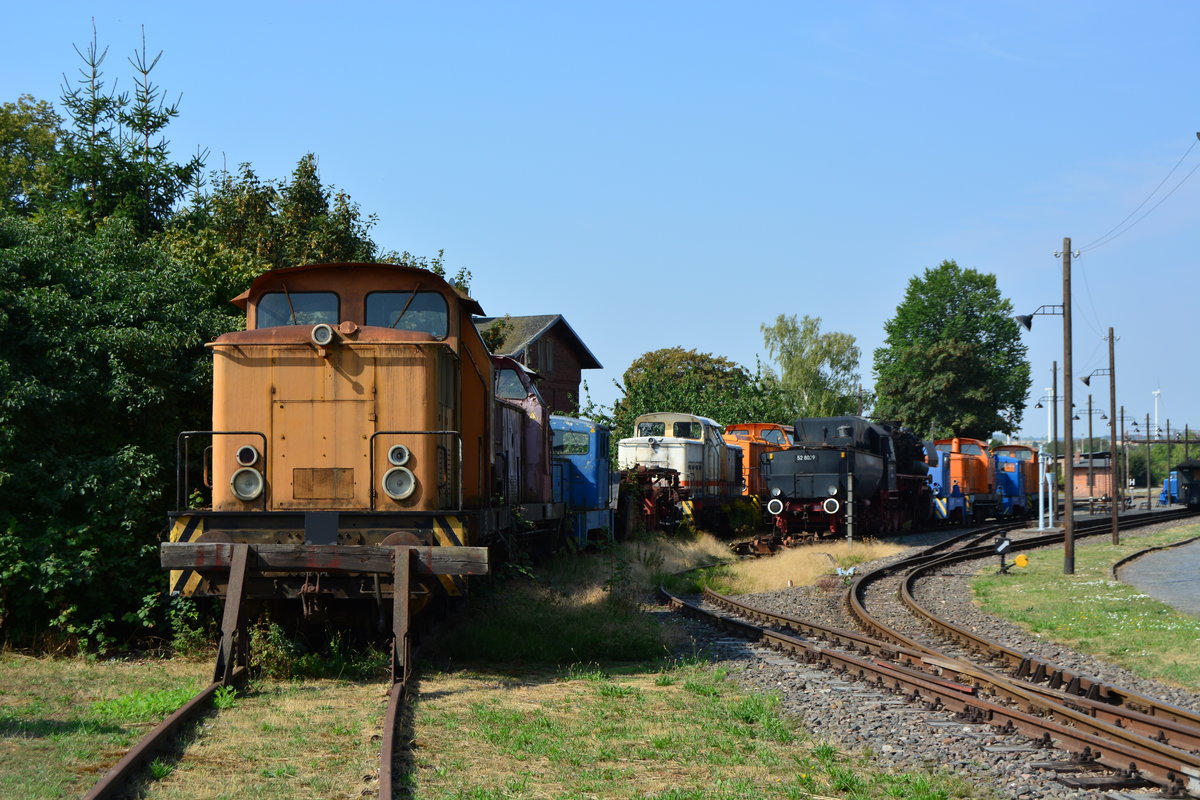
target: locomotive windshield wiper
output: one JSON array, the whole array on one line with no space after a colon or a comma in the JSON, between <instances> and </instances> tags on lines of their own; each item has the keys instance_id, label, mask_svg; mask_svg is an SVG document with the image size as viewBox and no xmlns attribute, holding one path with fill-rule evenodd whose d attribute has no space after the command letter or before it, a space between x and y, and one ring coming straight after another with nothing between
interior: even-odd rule
<instances>
[{"instance_id":1,"label":"locomotive windshield wiper","mask_svg":"<svg viewBox=\"0 0 1200 800\"><path fill-rule=\"evenodd\" d=\"M395 328L399 323L411 305L417 294L421 288L421 284L418 282L396 319L391 325L390 327Z\"/></svg>"},{"instance_id":2,"label":"locomotive windshield wiper","mask_svg":"<svg viewBox=\"0 0 1200 800\"><path fill-rule=\"evenodd\" d=\"M291 324L294 325L298 324L295 310L285 283L281 282L281 286L285 295L290 311Z\"/></svg>"}]
</instances>

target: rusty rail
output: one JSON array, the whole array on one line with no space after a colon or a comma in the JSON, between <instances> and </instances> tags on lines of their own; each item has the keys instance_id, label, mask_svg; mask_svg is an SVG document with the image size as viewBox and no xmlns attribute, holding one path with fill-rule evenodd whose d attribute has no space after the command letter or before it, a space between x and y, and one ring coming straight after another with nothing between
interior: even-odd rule
<instances>
[{"instance_id":1,"label":"rusty rail","mask_svg":"<svg viewBox=\"0 0 1200 800\"><path fill-rule=\"evenodd\" d=\"M85 800L104 800L117 797L125 792L128 783L157 751L164 747L186 727L207 710L211 705L217 689L226 684L220 681L214 681L184 705L165 719L123 756L85 796ZM238 667L231 676L232 683L239 684L244 681L246 674L244 668Z\"/></svg>"},{"instance_id":2,"label":"rusty rail","mask_svg":"<svg viewBox=\"0 0 1200 800\"><path fill-rule=\"evenodd\" d=\"M1021 707L1000 703L980 696L978 690L984 685L992 686L985 670L949 656L907 653L908 661L900 654L901 664L888 663L853 652L845 652L708 612L660 589L660 595L673 609L719 626L727 631L778 650L795 654L807 663L819 663L879 688L906 693L910 701L923 701L932 711L943 707L969 722L994 726L1006 733L1020 732L1115 770L1125 770L1132 765L1148 781L1178 792L1186 789L1194 796L1200 796L1200 756L1117 727L1063 707L1033 691L1015 691ZM862 649L867 656L876 653L887 656L894 646L882 641L864 645L864 636L828 629L835 636L843 633L858 641L847 646ZM761 618L786 619L712 593L706 593L707 598L750 609ZM919 663L934 673L912 668L905 664ZM823 626L802 623L816 630ZM947 680L946 671L955 677Z\"/></svg>"},{"instance_id":3,"label":"rusty rail","mask_svg":"<svg viewBox=\"0 0 1200 800\"><path fill-rule=\"evenodd\" d=\"M1100 762L1120 770L1132 764L1169 789L1200 795L1200 760L1191 751L1200 739L1200 714L1076 674L962 629L919 607L912 594L912 586L921 575L949 563L993 555L991 548L979 547L935 558L919 557L859 576L846 595L853 614L870 630L906 648L944 658L951 658L906 636L873 618L864 605L866 586L884 576L907 570L901 585L901 597L908 606L945 633L975 649L1015 666L1014 677L1002 676L980 667L970 667L968 674L1008 701L1028 704L1033 709L1090 732L1108 742L1107 748L1091 754ZM1024 539L1013 543L1013 549L1027 549L1062 542L1062 533ZM1126 521L1127 529L1185 517L1189 514L1175 512ZM1099 535L1110 530L1107 520L1078 527L1077 536ZM1163 759L1176 759L1175 767L1164 772ZM1047 680L1047 688L1035 685Z\"/></svg>"},{"instance_id":4,"label":"rusty rail","mask_svg":"<svg viewBox=\"0 0 1200 800\"><path fill-rule=\"evenodd\" d=\"M900 587L900 597L909 609L947 636L956 639L971 648L1009 665L1014 671L1013 677L1035 686L1044 682L1048 685L1047 694L1057 693L1112 706L1123 706L1141 714L1130 716L1128 723L1135 725L1143 724L1141 715L1154 718L1160 723L1180 723L1191 728L1200 728L1200 714L1097 680L1090 676L1061 668L956 625L923 608L915 598L915 584L930 572L948 564L967 559L966 553L951 555L913 567L905 575ZM1095 534L1107 533L1110 529L1107 520L1095 524ZM1089 524L1077 527L1077 536L1094 535ZM1032 539L1014 543L1015 549L1029 549ZM1172 518L1185 518L1187 514L1172 512ZM1191 737L1185 730L1177 730L1179 737ZM1097 706L1084 702L1084 706L1098 712ZM1147 524L1150 520L1140 520L1139 524Z\"/></svg>"},{"instance_id":5,"label":"rusty rail","mask_svg":"<svg viewBox=\"0 0 1200 800\"><path fill-rule=\"evenodd\" d=\"M487 548L406 546L384 547L354 547L228 543L172 543L161 545L161 564L168 569L182 566L215 576L228 574L228 584L212 684L162 722L125 754L86 795L84 800L105 800L123 795L148 760L212 705L213 698L220 687L242 684L249 672L249 639L242 603L248 573L304 568L335 573L390 573L393 578L393 635L391 653L391 690L381 738L379 798L389 800L396 796L395 759L397 743L396 726L401 715L412 666L410 594L414 575L465 574L486 574L489 568Z\"/></svg>"}]
</instances>

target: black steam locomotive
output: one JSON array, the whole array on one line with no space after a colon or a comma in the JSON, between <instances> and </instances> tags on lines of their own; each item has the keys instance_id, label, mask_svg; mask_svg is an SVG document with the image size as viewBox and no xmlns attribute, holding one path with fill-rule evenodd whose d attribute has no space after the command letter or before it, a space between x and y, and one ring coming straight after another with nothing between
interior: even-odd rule
<instances>
[{"instance_id":1,"label":"black steam locomotive","mask_svg":"<svg viewBox=\"0 0 1200 800\"><path fill-rule=\"evenodd\" d=\"M780 536L802 532L820 535L891 535L925 523L929 518L930 498L926 452L933 453L910 431L894 423L878 423L856 416L802 418L795 421L794 446L764 455L761 467L769 499L766 507Z\"/></svg>"}]
</instances>

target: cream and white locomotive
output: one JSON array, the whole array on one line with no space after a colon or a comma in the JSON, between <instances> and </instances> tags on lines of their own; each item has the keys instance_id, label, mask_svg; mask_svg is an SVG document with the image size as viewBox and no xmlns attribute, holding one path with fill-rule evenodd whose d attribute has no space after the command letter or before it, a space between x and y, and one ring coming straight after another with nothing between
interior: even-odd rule
<instances>
[{"instance_id":1,"label":"cream and white locomotive","mask_svg":"<svg viewBox=\"0 0 1200 800\"><path fill-rule=\"evenodd\" d=\"M674 470L678 475L678 486L682 492L681 511L702 526L714 524L723 510L739 499L742 491L742 449L725 442L722 437L722 427L712 419L684 413L660 412L640 415L635 421L635 436L618 442L618 463L621 470Z\"/></svg>"}]
</instances>

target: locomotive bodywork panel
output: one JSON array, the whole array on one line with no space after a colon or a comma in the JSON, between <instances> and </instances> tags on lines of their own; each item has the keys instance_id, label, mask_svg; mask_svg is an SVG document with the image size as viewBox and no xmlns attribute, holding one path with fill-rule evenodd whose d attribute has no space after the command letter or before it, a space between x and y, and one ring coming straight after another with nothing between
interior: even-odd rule
<instances>
[{"instance_id":1,"label":"locomotive bodywork panel","mask_svg":"<svg viewBox=\"0 0 1200 800\"><path fill-rule=\"evenodd\" d=\"M267 510L427 510L456 508L459 473L457 436L424 432L457 430L457 358L441 343L374 343L360 339L331 349L323 358L308 344L250 344L214 348L214 431L257 431L266 436L263 464ZM257 505L234 496L231 481L233 473L244 465L235 457L239 447L260 446L255 436L220 435L213 440L213 510L244 511ZM416 478L412 494L397 500L378 490L372 476L383 476L390 467L389 448L402 443L410 452L404 465Z\"/></svg>"},{"instance_id":2,"label":"locomotive bodywork panel","mask_svg":"<svg viewBox=\"0 0 1200 800\"><path fill-rule=\"evenodd\" d=\"M946 497L966 497L965 517L985 518L998 512L998 501L992 461L989 456L986 443L980 440L964 437L936 439L935 446L945 466L943 470L944 480L943 491Z\"/></svg>"},{"instance_id":3,"label":"locomotive bodywork panel","mask_svg":"<svg viewBox=\"0 0 1200 800\"><path fill-rule=\"evenodd\" d=\"M523 365L509 357L492 355L491 360L496 371L497 443L495 453L496 469L502 476L504 489L502 496L510 502L545 503L552 501L549 411L533 380L533 374Z\"/></svg>"}]
</instances>

